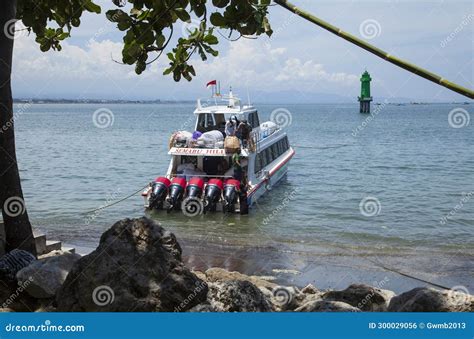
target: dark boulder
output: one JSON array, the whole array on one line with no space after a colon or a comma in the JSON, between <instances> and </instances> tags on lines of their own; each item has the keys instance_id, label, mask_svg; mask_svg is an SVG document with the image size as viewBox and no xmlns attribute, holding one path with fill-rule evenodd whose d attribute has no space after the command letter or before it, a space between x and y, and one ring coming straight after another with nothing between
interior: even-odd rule
<instances>
[{"instance_id":1,"label":"dark boulder","mask_svg":"<svg viewBox=\"0 0 474 339\"><path fill-rule=\"evenodd\" d=\"M221 283L211 283L208 296L208 301L212 308L213 309L219 312L267 312L272 311L271 303L258 287L247 281L239 280L234 280Z\"/></svg>"},{"instance_id":2,"label":"dark boulder","mask_svg":"<svg viewBox=\"0 0 474 339\"><path fill-rule=\"evenodd\" d=\"M344 290L338 291L328 291L321 297L325 300L332 301L341 301L365 311L372 311L379 312L386 311L390 301L396 294L392 291L378 288L363 284L352 284Z\"/></svg>"},{"instance_id":3,"label":"dark boulder","mask_svg":"<svg viewBox=\"0 0 474 339\"><path fill-rule=\"evenodd\" d=\"M467 289L463 288L450 290L446 290L442 291L431 288L421 287L423 288L416 288L392 298L389 306L388 311L393 312L474 312L474 297L468 293Z\"/></svg>"},{"instance_id":4,"label":"dark boulder","mask_svg":"<svg viewBox=\"0 0 474 339\"><path fill-rule=\"evenodd\" d=\"M205 302L208 289L207 284L198 278L182 263L181 249L173 233L168 232L152 220L145 218L138 219L125 219L116 223L101 236L99 245L96 250L78 260L74 265L57 295L58 311L139 311L143 312L154 311L185 311L200 303Z\"/></svg>"}]
</instances>

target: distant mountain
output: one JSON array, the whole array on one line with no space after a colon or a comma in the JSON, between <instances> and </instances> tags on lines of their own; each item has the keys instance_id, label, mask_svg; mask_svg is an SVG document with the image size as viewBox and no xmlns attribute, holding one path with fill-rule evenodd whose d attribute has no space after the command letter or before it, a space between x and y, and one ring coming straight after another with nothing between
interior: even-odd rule
<instances>
[{"instance_id":1,"label":"distant mountain","mask_svg":"<svg viewBox=\"0 0 474 339\"><path fill-rule=\"evenodd\" d=\"M320 103L357 103L357 96L349 96L333 94L329 93L289 91L278 91L272 92L258 91L250 95L251 102L260 103L269 103L273 104L284 103L299 103L303 104ZM382 97L374 97L374 103L378 102L382 103L386 99L391 103L409 103L414 101L413 99L401 97L388 98ZM247 97L239 93L243 102L247 102Z\"/></svg>"}]
</instances>

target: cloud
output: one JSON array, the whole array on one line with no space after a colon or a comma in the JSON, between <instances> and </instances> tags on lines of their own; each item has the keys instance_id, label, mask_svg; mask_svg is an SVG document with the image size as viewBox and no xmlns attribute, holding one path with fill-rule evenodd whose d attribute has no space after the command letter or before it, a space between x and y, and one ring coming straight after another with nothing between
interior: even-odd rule
<instances>
[{"instance_id":1,"label":"cloud","mask_svg":"<svg viewBox=\"0 0 474 339\"><path fill-rule=\"evenodd\" d=\"M208 77L224 79L235 84L242 83L256 85L260 88L264 87L268 90L276 90L289 89L306 84L311 85L316 82L329 85L352 86L358 82L358 76L341 72L331 72L325 69L324 65L317 63L313 60L306 59L290 56L287 49L280 47L272 48L271 44L262 41L241 39L235 42L229 43L229 50L224 56L213 59L206 63L200 63L197 68L199 73L208 75Z\"/></svg>"},{"instance_id":2,"label":"cloud","mask_svg":"<svg viewBox=\"0 0 474 339\"><path fill-rule=\"evenodd\" d=\"M175 84L169 76L163 76L162 73L168 61L165 55L158 63L151 64L141 76L136 75L132 66L118 64L111 59L121 60L122 43L106 40L99 41L92 38L81 47L65 41L61 52L50 51L46 53L41 52L32 37L21 37L15 42L14 59L14 78L20 89L30 86L28 95L54 97L63 93L65 87L77 97L111 97L110 87L114 89L117 96L131 95L129 89L132 85L140 95L156 97L158 90L165 99L168 93L175 98L178 88L185 89L182 95L188 98L194 93L200 91L203 83L212 78L221 79L223 86L247 87L251 90L260 89L271 90L288 90L305 84L310 85L314 82L349 86L358 81L356 76L340 72L332 73L326 70L323 65L310 60L305 60L295 57L289 57L287 48L274 47L262 40L252 40L244 39L219 46L224 52L217 58L211 58L205 62L201 61L197 55L191 59L199 76L190 84ZM22 97L21 90L17 92Z\"/></svg>"}]
</instances>

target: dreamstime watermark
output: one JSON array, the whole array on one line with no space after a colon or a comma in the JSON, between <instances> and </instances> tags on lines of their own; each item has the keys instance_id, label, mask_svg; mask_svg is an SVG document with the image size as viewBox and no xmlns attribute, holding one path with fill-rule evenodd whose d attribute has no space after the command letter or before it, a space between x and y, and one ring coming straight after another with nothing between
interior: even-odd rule
<instances>
[{"instance_id":1,"label":"dreamstime watermark","mask_svg":"<svg viewBox=\"0 0 474 339\"><path fill-rule=\"evenodd\" d=\"M14 112L12 118L9 119L0 129L0 134L2 134L14 126L14 122L29 109L32 105L32 100L29 100L29 101L25 103L21 103L18 105L18 109Z\"/></svg>"},{"instance_id":2,"label":"dreamstime watermark","mask_svg":"<svg viewBox=\"0 0 474 339\"><path fill-rule=\"evenodd\" d=\"M187 197L183 202L181 207L183 214L189 217L194 217L199 215L203 213L204 209L204 205L202 201L199 199L195 197Z\"/></svg>"},{"instance_id":3,"label":"dreamstime watermark","mask_svg":"<svg viewBox=\"0 0 474 339\"><path fill-rule=\"evenodd\" d=\"M359 32L362 37L369 40L377 37L381 35L382 29L380 24L377 20L373 19L366 19L360 24L359 28Z\"/></svg>"},{"instance_id":4,"label":"dreamstime watermark","mask_svg":"<svg viewBox=\"0 0 474 339\"><path fill-rule=\"evenodd\" d=\"M85 225L90 225L91 222L95 220L106 207L117 199L119 194L121 193L121 189L119 187L117 190L107 196L105 202L85 218Z\"/></svg>"},{"instance_id":5,"label":"dreamstime watermark","mask_svg":"<svg viewBox=\"0 0 474 339\"><path fill-rule=\"evenodd\" d=\"M85 325L53 325L50 320L45 320L44 323L37 325L19 325L10 323L5 326L5 331L8 332L49 332L47 333L56 332L85 332Z\"/></svg>"},{"instance_id":6,"label":"dreamstime watermark","mask_svg":"<svg viewBox=\"0 0 474 339\"><path fill-rule=\"evenodd\" d=\"M14 196L6 199L3 206L3 209L6 215L13 218L17 217L25 213L26 209L24 200L20 197Z\"/></svg>"},{"instance_id":7,"label":"dreamstime watermark","mask_svg":"<svg viewBox=\"0 0 474 339\"><path fill-rule=\"evenodd\" d=\"M195 297L207 287L207 284L203 281L199 281L195 283L196 287L193 290L178 306L174 308L174 312L181 312L186 309L187 309L188 304L190 304Z\"/></svg>"},{"instance_id":8,"label":"dreamstime watermark","mask_svg":"<svg viewBox=\"0 0 474 339\"><path fill-rule=\"evenodd\" d=\"M92 120L94 125L98 128L103 129L111 127L114 123L114 115L112 111L110 109L106 108L100 108L93 113Z\"/></svg>"},{"instance_id":9,"label":"dreamstime watermark","mask_svg":"<svg viewBox=\"0 0 474 339\"><path fill-rule=\"evenodd\" d=\"M110 286L104 285L102 285L97 287L93 290L92 297L93 302L98 306L102 307L113 303L115 299L115 294L113 290Z\"/></svg>"},{"instance_id":10,"label":"dreamstime watermark","mask_svg":"<svg viewBox=\"0 0 474 339\"><path fill-rule=\"evenodd\" d=\"M22 22L21 20L13 19L11 19L6 22L3 28L5 36L10 39L15 39L21 37L28 36L29 32L27 28Z\"/></svg>"},{"instance_id":11,"label":"dreamstime watermark","mask_svg":"<svg viewBox=\"0 0 474 339\"><path fill-rule=\"evenodd\" d=\"M444 39L440 42L440 47L444 48L466 27L473 21L474 17L474 13L470 13L469 15L466 15L459 25Z\"/></svg>"},{"instance_id":12,"label":"dreamstime watermark","mask_svg":"<svg viewBox=\"0 0 474 339\"><path fill-rule=\"evenodd\" d=\"M474 191L472 191L467 193L463 192L462 194L463 196L458 203L453 208L450 212L440 219L440 223L441 225L445 225L458 211L462 209L467 202L471 199L474 194Z\"/></svg>"},{"instance_id":13,"label":"dreamstime watermark","mask_svg":"<svg viewBox=\"0 0 474 339\"><path fill-rule=\"evenodd\" d=\"M459 129L460 128L466 127L469 125L470 121L470 115L468 111L462 108L456 108L452 110L451 110L448 115L448 119L449 125L453 128Z\"/></svg>"},{"instance_id":14,"label":"dreamstime watermark","mask_svg":"<svg viewBox=\"0 0 474 339\"><path fill-rule=\"evenodd\" d=\"M370 292L358 303L357 308L361 309L373 299L371 298L374 298L376 291L377 290L373 290ZM374 282L374 286L379 289L381 289L389 282L389 278L386 276L385 278L380 281L376 281Z\"/></svg>"},{"instance_id":15,"label":"dreamstime watermark","mask_svg":"<svg viewBox=\"0 0 474 339\"><path fill-rule=\"evenodd\" d=\"M277 108L271 112L270 119L273 122L279 126L279 128L283 128L288 127L292 124L292 115L290 111L284 108Z\"/></svg>"},{"instance_id":16,"label":"dreamstime watermark","mask_svg":"<svg viewBox=\"0 0 474 339\"><path fill-rule=\"evenodd\" d=\"M293 298L293 294L290 290L289 288L278 286L272 291L275 302L277 304L281 307L283 307L287 306L292 302Z\"/></svg>"},{"instance_id":17,"label":"dreamstime watermark","mask_svg":"<svg viewBox=\"0 0 474 339\"><path fill-rule=\"evenodd\" d=\"M279 213L294 199L297 192L297 190L295 189L289 193L286 193L286 196L282 201L277 207L273 209L271 213L263 219L262 224L266 225Z\"/></svg>"},{"instance_id":18,"label":"dreamstime watermark","mask_svg":"<svg viewBox=\"0 0 474 339\"><path fill-rule=\"evenodd\" d=\"M380 201L375 197L368 196L368 197L363 198L360 203L359 206L360 213L364 216L368 217L372 217L380 214L382 206L381 205Z\"/></svg>"},{"instance_id":19,"label":"dreamstime watermark","mask_svg":"<svg viewBox=\"0 0 474 339\"><path fill-rule=\"evenodd\" d=\"M6 299L4 301L2 305L2 308L7 308L12 304L13 304L15 300L19 297L21 293L23 293L28 286L34 280L32 276L30 276L26 281L20 282L19 283L17 289Z\"/></svg>"},{"instance_id":20,"label":"dreamstime watermark","mask_svg":"<svg viewBox=\"0 0 474 339\"><path fill-rule=\"evenodd\" d=\"M369 116L366 117L364 121L355 128L353 129L351 133L353 137L357 137L361 131L363 131L384 109L387 105L389 103L387 99L385 99L383 103L379 105L378 105L374 108L373 112L371 112Z\"/></svg>"}]
</instances>

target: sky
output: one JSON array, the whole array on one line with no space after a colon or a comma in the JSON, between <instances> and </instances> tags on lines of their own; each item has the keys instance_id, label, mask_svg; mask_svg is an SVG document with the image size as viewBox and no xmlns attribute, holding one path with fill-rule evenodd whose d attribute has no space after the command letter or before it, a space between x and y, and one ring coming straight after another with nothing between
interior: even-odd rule
<instances>
[{"instance_id":1,"label":"sky","mask_svg":"<svg viewBox=\"0 0 474 339\"><path fill-rule=\"evenodd\" d=\"M220 38L219 56L203 63L196 54L192 61L198 75L191 81L174 82L171 76L161 75L168 63L166 55L153 64L141 75L136 75L132 66L118 64L112 60L121 60L122 34L105 17L105 9L110 7L110 0L95 1L103 7L102 15L85 14L80 27L73 30L71 38L64 42L62 52L41 52L32 35L28 36L21 30L15 40L12 82L14 98L122 99L127 100L189 100L210 95L204 84L216 78L221 81L223 91L230 86L241 96L253 95L262 101L299 102L354 101L360 91L359 77L366 68L372 76L372 95L375 101L382 101L382 98L434 102L468 101L468 99L399 68L298 17L277 5L271 7L269 17L274 33L271 38L262 36L257 39L243 39L233 42ZM417 1L392 0L388 1L336 1L292 0L293 3L338 27L359 37L396 56L416 64L463 86L474 89L474 1L449 0ZM187 29L179 23L175 30L178 36Z\"/></svg>"}]
</instances>

